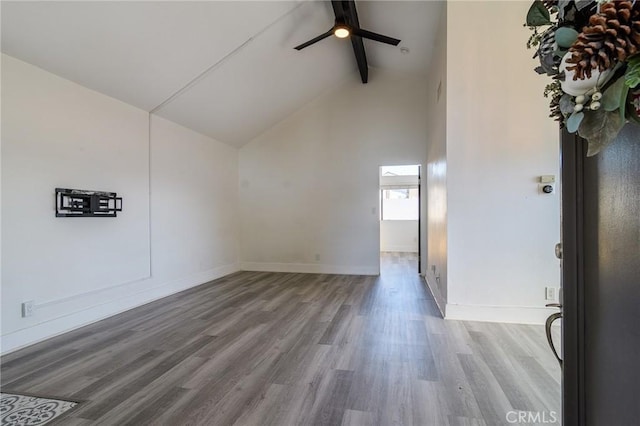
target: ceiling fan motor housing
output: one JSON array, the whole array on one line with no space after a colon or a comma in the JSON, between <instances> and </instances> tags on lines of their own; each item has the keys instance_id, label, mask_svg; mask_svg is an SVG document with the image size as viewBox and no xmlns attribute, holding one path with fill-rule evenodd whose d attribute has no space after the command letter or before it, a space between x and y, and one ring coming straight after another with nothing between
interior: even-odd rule
<instances>
[{"instance_id":1,"label":"ceiling fan motor housing","mask_svg":"<svg viewBox=\"0 0 640 426\"><path fill-rule=\"evenodd\" d=\"M354 1L331 0L335 16L335 24L330 30L304 43L295 47L296 50L301 50L326 38L333 35L339 38L346 38L350 36L354 52L363 83L366 83L368 79L368 67L362 38L397 46L401 40L379 34L360 28Z\"/></svg>"}]
</instances>

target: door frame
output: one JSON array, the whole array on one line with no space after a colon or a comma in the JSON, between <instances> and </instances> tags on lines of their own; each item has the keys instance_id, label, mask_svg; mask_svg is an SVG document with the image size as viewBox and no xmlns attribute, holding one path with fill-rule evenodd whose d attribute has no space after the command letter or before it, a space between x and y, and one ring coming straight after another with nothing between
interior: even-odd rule
<instances>
[{"instance_id":1,"label":"door frame","mask_svg":"<svg viewBox=\"0 0 640 426\"><path fill-rule=\"evenodd\" d=\"M422 273L422 192L422 165L418 163L418 242L418 274L421 275Z\"/></svg>"},{"instance_id":2,"label":"door frame","mask_svg":"<svg viewBox=\"0 0 640 426\"><path fill-rule=\"evenodd\" d=\"M409 165L418 167L418 242L418 274L422 275L422 220L425 215L423 215L422 206L422 163L415 163L413 164L389 164L379 165L377 170L378 176L378 182L377 186L378 190L378 206L379 214L377 230L378 228L378 253L380 253L380 247L381 235L380 231L383 214L383 206L381 180L381 168L388 166L400 166ZM380 254L378 254L378 275L381 270Z\"/></svg>"},{"instance_id":3,"label":"door frame","mask_svg":"<svg viewBox=\"0 0 640 426\"><path fill-rule=\"evenodd\" d=\"M584 233L584 165L587 147L584 139L563 130L560 137L561 143L561 200L562 274L562 351L563 357L562 380L562 424L566 426L585 425L585 350L584 327L585 321L583 284L584 280L584 255L583 251Z\"/></svg>"}]
</instances>

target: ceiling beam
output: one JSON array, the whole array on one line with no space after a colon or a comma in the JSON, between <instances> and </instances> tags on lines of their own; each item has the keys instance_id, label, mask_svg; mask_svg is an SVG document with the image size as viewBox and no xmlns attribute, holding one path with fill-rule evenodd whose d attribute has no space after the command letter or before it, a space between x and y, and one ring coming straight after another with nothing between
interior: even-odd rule
<instances>
[{"instance_id":1,"label":"ceiling beam","mask_svg":"<svg viewBox=\"0 0 640 426\"><path fill-rule=\"evenodd\" d=\"M365 85L368 81L368 65L363 41L361 37L352 34L350 37L356 59L362 82ZM345 11L347 11L346 15L350 18L350 25L356 28L360 28L358 17L354 1L346 1L342 1L342 6Z\"/></svg>"}]
</instances>

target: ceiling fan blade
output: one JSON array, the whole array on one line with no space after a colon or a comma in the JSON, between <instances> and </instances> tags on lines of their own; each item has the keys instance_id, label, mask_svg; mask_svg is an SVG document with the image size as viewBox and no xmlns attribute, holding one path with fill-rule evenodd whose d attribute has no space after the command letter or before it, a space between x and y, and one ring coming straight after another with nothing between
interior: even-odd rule
<instances>
[{"instance_id":1,"label":"ceiling fan blade","mask_svg":"<svg viewBox=\"0 0 640 426\"><path fill-rule=\"evenodd\" d=\"M350 37L352 44L358 68L360 73L361 79L363 84L366 84L368 80L368 65L365 51L363 41L361 37Z\"/></svg>"},{"instance_id":2,"label":"ceiling fan blade","mask_svg":"<svg viewBox=\"0 0 640 426\"><path fill-rule=\"evenodd\" d=\"M352 28L352 34L365 38L376 41L396 46L400 43L401 40L379 34L372 32L359 28Z\"/></svg>"},{"instance_id":3,"label":"ceiling fan blade","mask_svg":"<svg viewBox=\"0 0 640 426\"><path fill-rule=\"evenodd\" d=\"M318 36L306 42L295 47L294 49L299 50L303 49L328 37L332 35L333 33L333 28L331 29L325 33Z\"/></svg>"}]
</instances>

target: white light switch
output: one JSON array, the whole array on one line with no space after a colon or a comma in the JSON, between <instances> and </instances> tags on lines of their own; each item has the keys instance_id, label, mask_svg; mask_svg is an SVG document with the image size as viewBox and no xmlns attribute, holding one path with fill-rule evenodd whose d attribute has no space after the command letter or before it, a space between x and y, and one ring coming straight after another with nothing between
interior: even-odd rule
<instances>
[{"instance_id":1,"label":"white light switch","mask_svg":"<svg viewBox=\"0 0 640 426\"><path fill-rule=\"evenodd\" d=\"M543 175L539 177L539 182L542 183L555 183L555 175Z\"/></svg>"}]
</instances>

